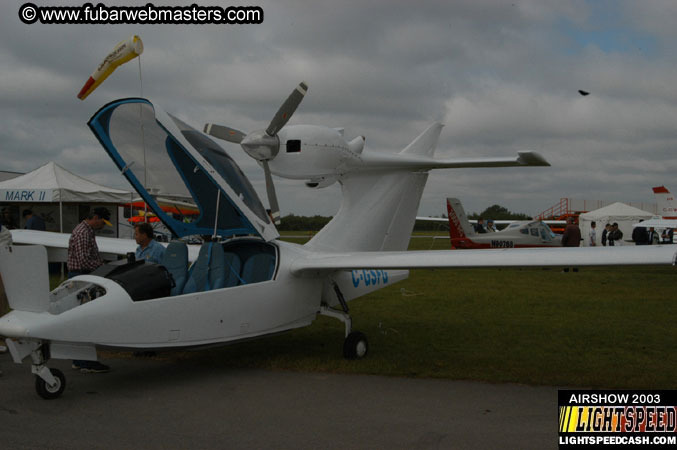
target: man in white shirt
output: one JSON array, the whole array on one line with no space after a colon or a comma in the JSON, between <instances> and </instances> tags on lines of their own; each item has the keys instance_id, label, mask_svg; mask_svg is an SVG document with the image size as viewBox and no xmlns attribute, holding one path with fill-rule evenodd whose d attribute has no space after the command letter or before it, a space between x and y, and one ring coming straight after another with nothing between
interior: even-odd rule
<instances>
[{"instance_id":1,"label":"man in white shirt","mask_svg":"<svg viewBox=\"0 0 677 450\"><path fill-rule=\"evenodd\" d=\"M596 246L596 222L592 220L591 224L591 228L589 232L589 236L588 243L589 246Z\"/></svg>"}]
</instances>

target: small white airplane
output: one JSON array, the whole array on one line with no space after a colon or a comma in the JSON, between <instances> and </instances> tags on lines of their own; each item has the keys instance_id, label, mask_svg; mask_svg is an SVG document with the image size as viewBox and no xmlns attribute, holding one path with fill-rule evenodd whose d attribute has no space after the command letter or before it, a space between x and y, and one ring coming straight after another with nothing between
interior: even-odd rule
<instances>
[{"instance_id":1,"label":"small white airplane","mask_svg":"<svg viewBox=\"0 0 677 450\"><path fill-rule=\"evenodd\" d=\"M468 220L460 200L456 198L447 198L447 205L451 247L457 249L519 248L540 247L561 247L562 236L553 233L548 225L541 221L514 221L501 231L482 233L476 232Z\"/></svg>"},{"instance_id":2,"label":"small white airplane","mask_svg":"<svg viewBox=\"0 0 677 450\"><path fill-rule=\"evenodd\" d=\"M323 187L337 181L342 185L343 203L332 221L303 246L281 241L274 225L247 178L228 154L239 150L230 144L224 149L206 135L160 109L156 104L141 98L120 99L103 106L87 123L118 168L175 236L209 235L212 241L203 244L196 260L189 269L186 245L178 240L169 243L162 265L119 261L65 281L50 293L47 270L48 252L43 245L14 245L0 249L0 269L12 311L0 319L0 331L16 364L29 358L39 396L48 399L60 397L67 383L62 371L46 367L50 359L97 360L98 348L150 350L209 346L276 333L311 324L319 314L333 317L345 323L344 357L361 358L368 353L368 341L364 334L353 330L347 302L407 278L409 268L602 265L617 264L672 264L675 249L661 246L642 248L569 249L494 250L475 252L406 252L429 169L469 167L544 166L549 164L538 154L523 151L513 158L435 160L433 155L442 126L434 123L398 154L373 153L364 149L364 137L346 141L341 130L309 125L285 126L308 89L302 82L282 105L267 129L247 135L231 128L207 125L207 132L241 144L264 167L269 198L274 213L278 212L271 173L306 181L309 187ZM157 205L156 196L182 198L189 195L200 210L198 219L188 224L174 218ZM55 235L51 246L66 248L68 235ZM20 231L14 234L15 243L29 242ZM119 254L125 254L130 248L121 244Z\"/></svg>"}]
</instances>

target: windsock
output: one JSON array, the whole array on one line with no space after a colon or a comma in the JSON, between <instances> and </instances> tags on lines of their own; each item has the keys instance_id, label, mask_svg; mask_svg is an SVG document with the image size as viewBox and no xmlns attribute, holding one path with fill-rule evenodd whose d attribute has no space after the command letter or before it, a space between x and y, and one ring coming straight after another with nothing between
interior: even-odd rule
<instances>
[{"instance_id":1,"label":"windsock","mask_svg":"<svg viewBox=\"0 0 677 450\"><path fill-rule=\"evenodd\" d=\"M83 100L92 92L119 66L140 55L143 51L143 44L141 40L138 36L134 35L128 39L118 43L112 51L108 54L89 78L77 96L79 99Z\"/></svg>"}]
</instances>

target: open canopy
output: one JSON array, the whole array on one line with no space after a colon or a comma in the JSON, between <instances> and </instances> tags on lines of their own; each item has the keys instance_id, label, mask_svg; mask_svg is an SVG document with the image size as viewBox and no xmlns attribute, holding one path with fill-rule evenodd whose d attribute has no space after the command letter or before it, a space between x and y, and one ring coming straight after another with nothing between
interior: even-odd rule
<instances>
[{"instance_id":1,"label":"open canopy","mask_svg":"<svg viewBox=\"0 0 677 450\"><path fill-rule=\"evenodd\" d=\"M114 101L101 108L90 120L88 124L105 149L135 189L173 234L180 237L191 235L215 235L224 236L257 234L267 240L278 238L278 233L249 181L227 152L207 136L174 117L169 115L146 99L133 98ZM196 205L200 214L191 221L176 217L161 207L158 198L188 201Z\"/></svg>"}]
</instances>

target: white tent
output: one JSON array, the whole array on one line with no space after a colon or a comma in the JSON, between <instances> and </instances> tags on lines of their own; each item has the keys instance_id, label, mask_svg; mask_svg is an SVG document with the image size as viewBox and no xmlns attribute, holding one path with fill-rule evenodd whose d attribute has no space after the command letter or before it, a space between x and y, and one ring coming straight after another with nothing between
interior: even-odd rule
<instances>
[{"instance_id":1,"label":"white tent","mask_svg":"<svg viewBox=\"0 0 677 450\"><path fill-rule=\"evenodd\" d=\"M51 231L69 232L72 230L63 228L65 217L70 222L78 220L78 204L89 204L93 207L108 204L118 204L130 202L132 196L132 192L110 188L94 183L70 172L52 161L26 174L4 181L0 183L0 203L7 204L18 204L36 210L40 204L58 204L58 228L55 220ZM70 203L66 216L64 214L64 203ZM117 216L117 208L110 208L112 215ZM111 218L111 222L116 223L117 219Z\"/></svg>"},{"instance_id":2,"label":"white tent","mask_svg":"<svg viewBox=\"0 0 677 450\"><path fill-rule=\"evenodd\" d=\"M590 227L592 221L596 221L596 241L598 246L601 245L601 236L606 224L618 223L619 227L623 234L623 242L617 242L616 245L628 245L632 235L633 227L632 225L642 219L649 219L653 217L653 213L630 206L623 203L617 202L599 209L579 215L579 226L581 230L581 234L584 241L583 245L588 246Z\"/></svg>"}]
</instances>

